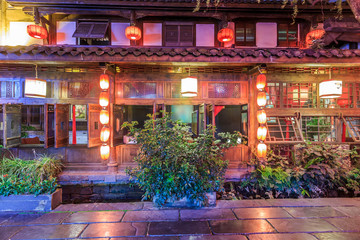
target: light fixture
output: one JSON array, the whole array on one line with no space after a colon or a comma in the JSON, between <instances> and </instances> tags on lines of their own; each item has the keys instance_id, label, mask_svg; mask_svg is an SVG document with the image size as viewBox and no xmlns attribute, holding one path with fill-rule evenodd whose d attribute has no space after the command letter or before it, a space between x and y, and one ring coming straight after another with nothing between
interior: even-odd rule
<instances>
[{"instance_id":1,"label":"light fixture","mask_svg":"<svg viewBox=\"0 0 360 240\"><path fill-rule=\"evenodd\" d=\"M109 140L110 136L110 128L107 126L103 126L100 133L100 140L104 143L105 143Z\"/></svg>"},{"instance_id":2,"label":"light fixture","mask_svg":"<svg viewBox=\"0 0 360 240\"><path fill-rule=\"evenodd\" d=\"M320 98L325 98L329 99L334 98L339 98L342 94L342 81L340 80L336 80L332 79L331 75L331 71L332 69L330 67L329 72L329 80L327 80L320 82L319 87L319 94Z\"/></svg>"},{"instance_id":3,"label":"light fixture","mask_svg":"<svg viewBox=\"0 0 360 240\"><path fill-rule=\"evenodd\" d=\"M266 117L267 119L266 112L263 110L259 110L257 113L257 119L259 124L265 124L266 122Z\"/></svg>"},{"instance_id":4,"label":"light fixture","mask_svg":"<svg viewBox=\"0 0 360 240\"><path fill-rule=\"evenodd\" d=\"M321 29L315 29L317 30L313 30L308 33L307 32L305 43L306 41L306 43L308 47L312 45L314 42L315 41L321 39L324 35L325 34L325 30Z\"/></svg>"},{"instance_id":5,"label":"light fixture","mask_svg":"<svg viewBox=\"0 0 360 240\"><path fill-rule=\"evenodd\" d=\"M181 79L181 92L182 96L187 97L195 97L197 96L198 86L198 80L196 77L192 77L191 76Z\"/></svg>"},{"instance_id":6,"label":"light fixture","mask_svg":"<svg viewBox=\"0 0 360 240\"><path fill-rule=\"evenodd\" d=\"M266 144L262 143L259 143L257 146L257 154L258 158L265 158L266 156L267 148Z\"/></svg>"},{"instance_id":7,"label":"light fixture","mask_svg":"<svg viewBox=\"0 0 360 240\"><path fill-rule=\"evenodd\" d=\"M259 128L258 126L257 135L257 139L260 141L264 141L266 138L267 132L267 128L264 126L260 126Z\"/></svg>"},{"instance_id":8,"label":"light fixture","mask_svg":"<svg viewBox=\"0 0 360 240\"><path fill-rule=\"evenodd\" d=\"M266 86L266 75L264 74L259 74L256 79L256 86L259 91L262 91Z\"/></svg>"},{"instance_id":9,"label":"light fixture","mask_svg":"<svg viewBox=\"0 0 360 240\"><path fill-rule=\"evenodd\" d=\"M109 158L110 154L110 147L108 145L104 144L100 147L101 158L104 160L107 160Z\"/></svg>"},{"instance_id":10,"label":"light fixture","mask_svg":"<svg viewBox=\"0 0 360 240\"><path fill-rule=\"evenodd\" d=\"M104 73L105 74L101 74L100 77L100 88L103 90L108 90L109 88L109 75Z\"/></svg>"},{"instance_id":11,"label":"light fixture","mask_svg":"<svg viewBox=\"0 0 360 240\"><path fill-rule=\"evenodd\" d=\"M43 27L39 25L32 24L27 26L27 32L30 37L38 39L46 39L48 36L48 34L47 30Z\"/></svg>"},{"instance_id":12,"label":"light fixture","mask_svg":"<svg viewBox=\"0 0 360 240\"><path fill-rule=\"evenodd\" d=\"M99 102L100 106L105 107L107 107L109 104L109 96L108 92L103 91L103 92L100 93Z\"/></svg>"},{"instance_id":13,"label":"light fixture","mask_svg":"<svg viewBox=\"0 0 360 240\"><path fill-rule=\"evenodd\" d=\"M103 109L103 110L100 111L100 123L104 125L105 125L109 123L109 113L108 111Z\"/></svg>"},{"instance_id":14,"label":"light fixture","mask_svg":"<svg viewBox=\"0 0 360 240\"><path fill-rule=\"evenodd\" d=\"M258 92L257 99L257 103L259 107L265 107L266 105L266 93L264 92Z\"/></svg>"},{"instance_id":15,"label":"light fixture","mask_svg":"<svg viewBox=\"0 0 360 240\"><path fill-rule=\"evenodd\" d=\"M217 37L218 41L221 42L229 42L233 39L234 35L234 34L233 30L227 27L222 29L218 32Z\"/></svg>"},{"instance_id":16,"label":"light fixture","mask_svg":"<svg viewBox=\"0 0 360 240\"><path fill-rule=\"evenodd\" d=\"M130 40L135 40L133 41L140 40L142 35L141 33L141 29L135 26L130 26L125 29L125 34L126 38L128 38Z\"/></svg>"}]
</instances>

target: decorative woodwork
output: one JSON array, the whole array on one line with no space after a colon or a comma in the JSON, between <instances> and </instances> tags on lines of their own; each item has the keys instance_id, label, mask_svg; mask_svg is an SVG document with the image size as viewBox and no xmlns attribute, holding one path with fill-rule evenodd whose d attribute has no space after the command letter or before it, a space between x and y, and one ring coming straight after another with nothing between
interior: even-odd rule
<instances>
[{"instance_id":1,"label":"decorative woodwork","mask_svg":"<svg viewBox=\"0 0 360 240\"><path fill-rule=\"evenodd\" d=\"M45 148L47 148L55 146L55 105L53 104L45 104Z\"/></svg>"},{"instance_id":2,"label":"decorative woodwork","mask_svg":"<svg viewBox=\"0 0 360 240\"><path fill-rule=\"evenodd\" d=\"M88 122L87 120L88 127L88 146L89 148L97 146L100 146L102 143L100 139L101 131L101 130L103 126L100 122L100 113L102 109L100 105L96 104L88 104L87 111Z\"/></svg>"},{"instance_id":3,"label":"decorative woodwork","mask_svg":"<svg viewBox=\"0 0 360 240\"><path fill-rule=\"evenodd\" d=\"M121 129L121 125L123 124L124 120L124 107L121 105L111 104L110 107L111 114L110 115L111 119L110 120L110 130L111 128L110 141L111 147L114 147L119 145L123 143L124 130Z\"/></svg>"},{"instance_id":4,"label":"decorative woodwork","mask_svg":"<svg viewBox=\"0 0 360 240\"><path fill-rule=\"evenodd\" d=\"M70 105L68 104L55 104L55 148L65 147L69 145L69 121Z\"/></svg>"}]
</instances>

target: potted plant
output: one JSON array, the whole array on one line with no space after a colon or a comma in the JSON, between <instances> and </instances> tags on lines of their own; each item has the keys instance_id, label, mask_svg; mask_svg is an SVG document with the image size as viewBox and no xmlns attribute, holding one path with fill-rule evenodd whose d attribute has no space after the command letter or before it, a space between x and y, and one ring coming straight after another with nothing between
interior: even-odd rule
<instances>
[{"instance_id":1,"label":"potted plant","mask_svg":"<svg viewBox=\"0 0 360 240\"><path fill-rule=\"evenodd\" d=\"M145 121L144 128L140 129L135 128L136 122L128 123L124 123L122 127L130 128L129 135L135 137L137 142L140 146L140 151L134 160L138 163L137 167L132 169L128 169L127 172L134 181L145 191L144 196L144 200L149 199L153 199L154 203L160 206L171 203L181 199L189 206L207 206L209 198L206 194L221 190L223 184L225 172L228 164L222 157L224 149L237 144L240 133L218 133L219 139L215 139L214 134L215 128L210 125L204 132L195 138L186 123L172 120L168 113L164 113L162 118L155 118L149 114L150 119Z\"/></svg>"}]
</instances>

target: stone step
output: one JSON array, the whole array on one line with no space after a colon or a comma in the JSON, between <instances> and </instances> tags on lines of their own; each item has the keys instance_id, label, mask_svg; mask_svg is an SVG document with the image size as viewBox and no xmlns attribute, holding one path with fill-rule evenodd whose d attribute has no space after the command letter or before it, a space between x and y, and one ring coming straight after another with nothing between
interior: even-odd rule
<instances>
[{"instance_id":1,"label":"stone step","mask_svg":"<svg viewBox=\"0 0 360 240\"><path fill-rule=\"evenodd\" d=\"M67 163L69 164L65 164L64 172L65 171L107 171L107 166L103 164L99 163Z\"/></svg>"}]
</instances>

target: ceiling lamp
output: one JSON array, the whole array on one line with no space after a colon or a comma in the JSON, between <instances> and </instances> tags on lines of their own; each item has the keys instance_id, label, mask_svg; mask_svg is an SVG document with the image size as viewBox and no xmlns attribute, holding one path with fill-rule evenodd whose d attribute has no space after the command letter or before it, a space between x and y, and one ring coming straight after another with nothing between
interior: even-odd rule
<instances>
[{"instance_id":1,"label":"ceiling lamp","mask_svg":"<svg viewBox=\"0 0 360 240\"><path fill-rule=\"evenodd\" d=\"M128 38L130 40L135 40L133 41L140 40L142 36L141 31L141 29L135 26L130 26L125 29L125 34L126 38Z\"/></svg>"},{"instance_id":2,"label":"ceiling lamp","mask_svg":"<svg viewBox=\"0 0 360 240\"><path fill-rule=\"evenodd\" d=\"M317 29L317 30L310 31L306 36L306 41L305 39L307 46L308 46L312 45L314 41L322 38L325 33L325 30L321 29Z\"/></svg>"},{"instance_id":3,"label":"ceiling lamp","mask_svg":"<svg viewBox=\"0 0 360 240\"><path fill-rule=\"evenodd\" d=\"M28 35L34 38L39 39L46 39L48 37L48 33L46 29L43 27L42 26L33 24L34 25L28 25L27 27L27 31Z\"/></svg>"},{"instance_id":4,"label":"ceiling lamp","mask_svg":"<svg viewBox=\"0 0 360 240\"><path fill-rule=\"evenodd\" d=\"M233 39L234 35L234 33L232 29L228 28L224 28L220 30L217 35L217 38L219 42L229 42Z\"/></svg>"},{"instance_id":5,"label":"ceiling lamp","mask_svg":"<svg viewBox=\"0 0 360 240\"><path fill-rule=\"evenodd\" d=\"M320 98L339 98L342 94L342 81L340 80L325 80L327 81L322 81L319 85L319 92Z\"/></svg>"},{"instance_id":6,"label":"ceiling lamp","mask_svg":"<svg viewBox=\"0 0 360 240\"><path fill-rule=\"evenodd\" d=\"M195 97L197 96L198 86L198 81L196 77L190 77L191 76L181 79L181 92L182 96L187 97Z\"/></svg>"}]
</instances>

